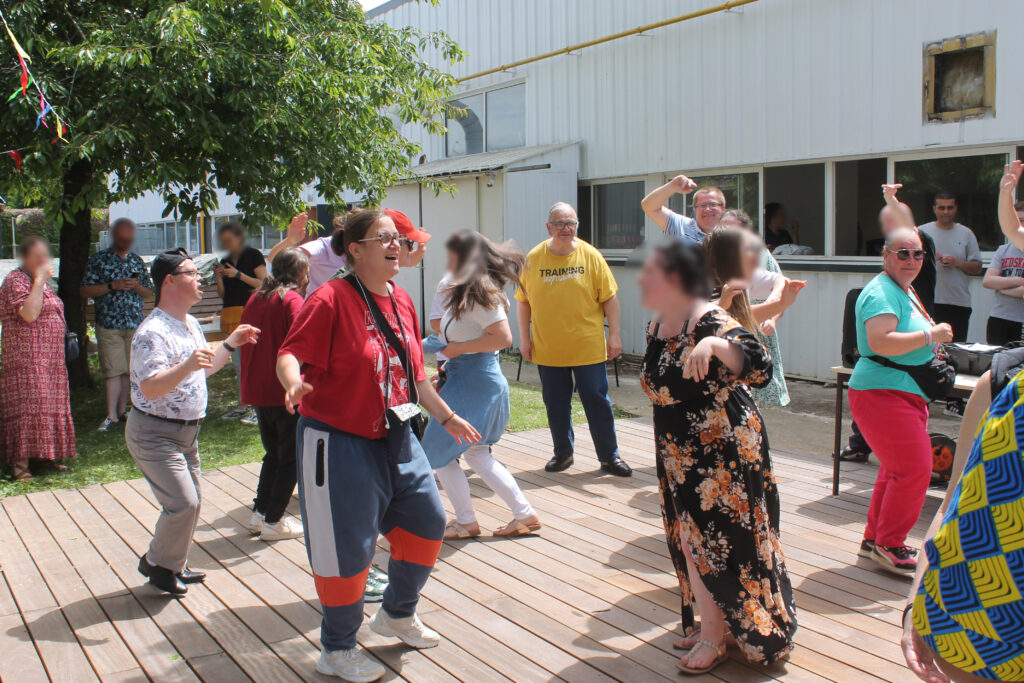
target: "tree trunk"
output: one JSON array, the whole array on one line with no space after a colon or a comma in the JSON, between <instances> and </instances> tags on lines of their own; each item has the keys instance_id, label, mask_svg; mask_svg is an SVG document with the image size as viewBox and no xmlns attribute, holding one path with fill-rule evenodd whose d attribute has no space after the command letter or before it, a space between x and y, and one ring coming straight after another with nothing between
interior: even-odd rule
<instances>
[{"instance_id":1,"label":"tree trunk","mask_svg":"<svg viewBox=\"0 0 1024 683\"><path fill-rule=\"evenodd\" d=\"M77 362L70 365L69 374L71 383L76 386L91 385L92 381L88 371L88 337L86 331L86 301L80 297L80 289L91 246L91 208L89 202L85 202L84 207L72 212L72 221L61 220L60 237L60 268L58 282L59 294L65 306L65 316L69 330L78 333L81 351ZM94 173L93 162L86 160L78 160L64 173L62 206L65 211L69 211L76 197L88 195L87 188L92 184Z\"/></svg>"}]
</instances>

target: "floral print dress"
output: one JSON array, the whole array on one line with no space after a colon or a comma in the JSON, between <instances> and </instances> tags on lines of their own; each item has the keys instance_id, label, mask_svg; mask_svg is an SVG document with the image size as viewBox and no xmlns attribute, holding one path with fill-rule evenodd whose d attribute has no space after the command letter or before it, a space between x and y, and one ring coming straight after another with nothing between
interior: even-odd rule
<instances>
[{"instance_id":1,"label":"floral print dress","mask_svg":"<svg viewBox=\"0 0 1024 683\"><path fill-rule=\"evenodd\" d=\"M692 332L665 339L648 334L648 346L642 369L642 385L653 403L659 485L667 541L682 593L682 631L693 632L695 603L682 547L688 544L700 577L724 614L730 631L749 660L769 665L790 651L797 624L792 589L785 567L779 532L779 499L761 416L748 387L762 387L772 379L772 359L758 338L721 309L712 309L700 317ZM683 378L683 368L696 343L713 335L740 345L745 360L739 377L733 376L716 356L711 359L708 376L702 381Z\"/></svg>"}]
</instances>

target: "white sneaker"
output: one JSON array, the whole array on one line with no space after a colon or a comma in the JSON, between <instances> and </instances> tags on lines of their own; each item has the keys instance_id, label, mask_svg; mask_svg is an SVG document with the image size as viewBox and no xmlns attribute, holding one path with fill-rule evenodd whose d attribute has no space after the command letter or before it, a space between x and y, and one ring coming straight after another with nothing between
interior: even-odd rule
<instances>
[{"instance_id":1,"label":"white sneaker","mask_svg":"<svg viewBox=\"0 0 1024 683\"><path fill-rule=\"evenodd\" d=\"M268 523L264 521L260 535L260 539L264 541L271 541L295 538L299 538L303 536L304 531L302 523L293 517L283 517L276 523Z\"/></svg>"},{"instance_id":2,"label":"white sneaker","mask_svg":"<svg viewBox=\"0 0 1024 683\"><path fill-rule=\"evenodd\" d=\"M102 432L106 432L119 425L121 423L108 417L104 419L104 420L98 428L98 431Z\"/></svg>"},{"instance_id":3,"label":"white sneaker","mask_svg":"<svg viewBox=\"0 0 1024 683\"><path fill-rule=\"evenodd\" d=\"M370 620L369 626L371 630L380 635L388 637L396 637L413 648L424 649L437 646L440 642L440 635L424 625L416 615L404 618L391 618L382 607Z\"/></svg>"},{"instance_id":4,"label":"white sneaker","mask_svg":"<svg viewBox=\"0 0 1024 683\"><path fill-rule=\"evenodd\" d=\"M351 649L331 651L322 650L316 668L318 672L326 675L339 677L344 680L353 683L369 683L382 677L386 672L385 667L377 661L371 658L362 647L358 646Z\"/></svg>"},{"instance_id":5,"label":"white sneaker","mask_svg":"<svg viewBox=\"0 0 1024 683\"><path fill-rule=\"evenodd\" d=\"M254 511L253 511L247 523L244 524L245 528L253 534L260 534L262 530L264 519L264 514Z\"/></svg>"}]
</instances>

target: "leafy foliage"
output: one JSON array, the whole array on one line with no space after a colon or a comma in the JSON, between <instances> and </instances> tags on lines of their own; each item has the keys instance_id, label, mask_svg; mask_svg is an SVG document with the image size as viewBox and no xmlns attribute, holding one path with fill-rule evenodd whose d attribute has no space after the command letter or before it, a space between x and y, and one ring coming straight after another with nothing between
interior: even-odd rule
<instances>
[{"instance_id":1,"label":"leafy foliage","mask_svg":"<svg viewBox=\"0 0 1024 683\"><path fill-rule=\"evenodd\" d=\"M420 150L401 135L398 123L423 125L432 132L442 132L444 105L454 83L451 76L428 66L422 55L434 50L453 63L463 54L446 35L368 22L357 0L141 0L133 2L79 0L41 1L6 2L5 14L32 60L32 68L50 99L69 126L68 144L53 145L53 128L32 134L39 98L0 99L0 149L27 146L23 174L0 162L0 186L22 197L39 199L53 221L61 224L83 209L158 189L167 201L166 212L186 219L215 207L215 187L237 194L247 219L261 225L285 218L302 204L300 194L310 182L331 204L338 204L346 187L375 201ZM65 197L68 170L78 161L88 162L92 170L80 191ZM0 84L17 85L17 63L6 42L0 52Z\"/></svg>"}]
</instances>

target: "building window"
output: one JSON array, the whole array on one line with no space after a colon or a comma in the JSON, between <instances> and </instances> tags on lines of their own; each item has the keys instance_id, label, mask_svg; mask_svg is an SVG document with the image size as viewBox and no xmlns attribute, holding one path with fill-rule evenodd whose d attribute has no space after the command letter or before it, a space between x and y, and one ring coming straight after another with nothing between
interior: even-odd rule
<instances>
[{"instance_id":1,"label":"building window","mask_svg":"<svg viewBox=\"0 0 1024 683\"><path fill-rule=\"evenodd\" d=\"M592 224L589 229L593 245L602 250L632 250L640 245L644 238L644 215L640 204L644 195L644 181L630 181L614 183L593 185L591 193L592 200L591 207Z\"/></svg>"},{"instance_id":2,"label":"building window","mask_svg":"<svg viewBox=\"0 0 1024 683\"><path fill-rule=\"evenodd\" d=\"M926 44L924 52L924 115L926 121L950 122L972 117L994 116L995 92L995 30L988 32L975 33Z\"/></svg>"},{"instance_id":3,"label":"building window","mask_svg":"<svg viewBox=\"0 0 1024 683\"><path fill-rule=\"evenodd\" d=\"M759 191L759 173L755 171L746 173L690 176L700 187L716 186L724 193L727 208L739 208L748 213L756 230L760 224ZM689 216L693 216L693 193L685 195L675 194L669 201L668 207L677 213Z\"/></svg>"},{"instance_id":4,"label":"building window","mask_svg":"<svg viewBox=\"0 0 1024 683\"><path fill-rule=\"evenodd\" d=\"M762 225L762 233L769 244L776 243L782 234L787 234L794 244L811 249L809 254L820 255L825 254L825 165L821 163L770 167L764 168L764 206L766 210L771 204L773 219L778 232L769 232L770 225ZM762 223L767 223L767 217L762 215Z\"/></svg>"},{"instance_id":5,"label":"building window","mask_svg":"<svg viewBox=\"0 0 1024 683\"><path fill-rule=\"evenodd\" d=\"M446 117L446 155L452 157L524 146L526 142L525 125L525 84L521 83L455 99L450 101L453 110Z\"/></svg>"},{"instance_id":6,"label":"building window","mask_svg":"<svg viewBox=\"0 0 1024 683\"><path fill-rule=\"evenodd\" d=\"M1009 155L1004 153L896 161L893 165L894 182L904 184L898 196L910 207L919 225L935 220L932 207L935 193L950 192L956 196L958 208L957 221L973 230L983 251L993 251L1005 241L998 225L997 206L999 182Z\"/></svg>"},{"instance_id":7,"label":"building window","mask_svg":"<svg viewBox=\"0 0 1024 683\"><path fill-rule=\"evenodd\" d=\"M879 225L879 213L884 205L881 189L887 178L887 158L877 158L836 162L834 167L835 254L841 256L881 256L883 242Z\"/></svg>"}]
</instances>

